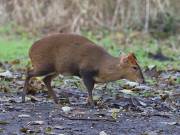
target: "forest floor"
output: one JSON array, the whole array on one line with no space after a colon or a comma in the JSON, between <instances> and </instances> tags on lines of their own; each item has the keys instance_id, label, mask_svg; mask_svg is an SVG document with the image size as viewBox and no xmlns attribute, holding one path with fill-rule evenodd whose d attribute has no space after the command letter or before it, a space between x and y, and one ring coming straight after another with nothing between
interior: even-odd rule
<instances>
[{"instance_id":1,"label":"forest floor","mask_svg":"<svg viewBox=\"0 0 180 135\"><path fill-rule=\"evenodd\" d=\"M24 135L22 134L37 135L116 135L180 135L180 58L179 37L172 36L165 40L157 42L155 39L143 37L136 37L127 38L121 42L114 42L110 35L97 41L90 32L85 35L98 44L103 45L113 56L119 56L121 50L128 52L135 52L140 65L141 65L146 80L146 84L139 84L125 80L116 81L101 85L96 85L93 93L93 97L96 102L95 108L92 108L86 105L87 91L79 78L75 77L66 77L58 76L53 82L53 86L60 100L61 104L55 104L52 99L48 98L46 88L39 77L32 79L29 89L29 93L26 97L26 103L21 103L21 94L24 84L26 68L29 67L30 63L28 59L28 50L34 40L16 36L10 37L5 35L0 37L0 123L0 134L5 135ZM121 34L121 33L117 33L117 35L112 35L113 39L117 36L118 40Z\"/></svg>"},{"instance_id":2,"label":"forest floor","mask_svg":"<svg viewBox=\"0 0 180 135\"><path fill-rule=\"evenodd\" d=\"M0 86L1 90L0 95L0 134L5 135L35 134L39 135L44 134L56 135L60 134L69 135L126 135L160 135L158 134L167 135L179 135L180 131L180 87L179 83L180 71L158 71L150 69L145 72L146 77L153 74L158 74L155 79L151 75L153 81L146 84L142 84L140 85L136 83L127 81L126 80L118 82L112 82L105 85L96 85L94 92L94 98L96 102L96 107L92 108L86 105L86 101L87 93L79 78L75 77L71 78L58 78L53 82L54 88L60 100L62 105L53 103L52 99L47 98L47 92L44 85L39 78L34 78L31 82L30 90L25 103L21 103L21 94L24 82L24 71L19 70L0 72ZM2 68L7 64L2 64L1 67Z\"/></svg>"}]
</instances>

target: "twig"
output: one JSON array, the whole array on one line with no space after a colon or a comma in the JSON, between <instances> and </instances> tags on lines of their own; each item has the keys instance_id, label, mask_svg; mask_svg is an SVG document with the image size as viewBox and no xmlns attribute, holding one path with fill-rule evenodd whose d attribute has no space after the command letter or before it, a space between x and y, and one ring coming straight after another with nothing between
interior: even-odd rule
<instances>
[{"instance_id":1,"label":"twig","mask_svg":"<svg viewBox=\"0 0 180 135\"><path fill-rule=\"evenodd\" d=\"M117 20L120 7L120 5L122 1L123 0L117 0L116 3L116 5L114 13L111 24L111 29L114 29L114 26Z\"/></svg>"},{"instance_id":2,"label":"twig","mask_svg":"<svg viewBox=\"0 0 180 135\"><path fill-rule=\"evenodd\" d=\"M168 115L156 113L154 114L140 114L143 116L152 117L153 116L157 116L166 118L170 118L170 116Z\"/></svg>"},{"instance_id":3,"label":"twig","mask_svg":"<svg viewBox=\"0 0 180 135\"><path fill-rule=\"evenodd\" d=\"M170 118L170 115L157 113L152 114L154 113L146 114L142 113L138 113L138 115L136 114L129 114L132 116L139 116L137 115L148 117L157 116L166 118Z\"/></svg>"},{"instance_id":4,"label":"twig","mask_svg":"<svg viewBox=\"0 0 180 135\"><path fill-rule=\"evenodd\" d=\"M145 19L144 31L146 34L149 30L149 24L150 10L150 1L148 0L146 0L146 6Z\"/></svg>"},{"instance_id":5,"label":"twig","mask_svg":"<svg viewBox=\"0 0 180 135\"><path fill-rule=\"evenodd\" d=\"M60 115L60 116L70 120L83 120L87 121L85 120L90 121L103 121L116 122L116 120L115 119L101 118L80 118L72 117L68 117L68 116L61 113L57 114Z\"/></svg>"},{"instance_id":6,"label":"twig","mask_svg":"<svg viewBox=\"0 0 180 135\"><path fill-rule=\"evenodd\" d=\"M112 28L108 28L110 27L104 23L96 17L94 15L92 18L94 22L101 26L102 27L103 27L110 30Z\"/></svg>"}]
</instances>

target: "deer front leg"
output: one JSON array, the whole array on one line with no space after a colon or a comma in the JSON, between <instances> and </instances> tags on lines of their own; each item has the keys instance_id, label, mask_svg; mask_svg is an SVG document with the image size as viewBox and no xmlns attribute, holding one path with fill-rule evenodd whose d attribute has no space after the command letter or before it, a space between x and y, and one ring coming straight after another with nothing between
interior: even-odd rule
<instances>
[{"instance_id":1,"label":"deer front leg","mask_svg":"<svg viewBox=\"0 0 180 135\"><path fill-rule=\"evenodd\" d=\"M94 73L95 72L91 71L82 70L80 73L80 74L87 89L88 93L88 100L87 100L89 105L92 106L94 106L94 103L92 93L94 86L94 82L95 84L93 77L94 77Z\"/></svg>"}]
</instances>

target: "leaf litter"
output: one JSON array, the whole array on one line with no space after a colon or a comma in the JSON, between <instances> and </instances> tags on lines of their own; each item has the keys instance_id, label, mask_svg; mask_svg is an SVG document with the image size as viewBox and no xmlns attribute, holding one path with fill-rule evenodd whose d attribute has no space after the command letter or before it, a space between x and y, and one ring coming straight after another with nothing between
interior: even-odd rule
<instances>
[{"instance_id":1,"label":"leaf litter","mask_svg":"<svg viewBox=\"0 0 180 135\"><path fill-rule=\"evenodd\" d=\"M55 105L52 99L48 98L46 89L40 78L33 78L30 84L29 93L26 99L26 103L21 103L21 94L23 87L25 69L20 69L12 68L13 64L19 64L19 61L13 61L9 63L1 63L0 72L0 132L4 134L23 134L21 133L30 134L66 134L64 135L76 134L80 135L87 134L91 135L94 134L111 134L115 135L120 134L169 134L173 133L178 135L180 130L180 85L179 83L180 71L176 70L164 71L158 71L155 66L149 66L145 71L146 78L150 83L140 85L137 83L127 81L127 80L112 82L102 85L96 85L95 89L93 92L96 103L96 107L92 108L86 105L86 101L87 93L81 80L77 77L63 77L61 76L53 81L54 89L59 97L61 105Z\"/></svg>"}]
</instances>

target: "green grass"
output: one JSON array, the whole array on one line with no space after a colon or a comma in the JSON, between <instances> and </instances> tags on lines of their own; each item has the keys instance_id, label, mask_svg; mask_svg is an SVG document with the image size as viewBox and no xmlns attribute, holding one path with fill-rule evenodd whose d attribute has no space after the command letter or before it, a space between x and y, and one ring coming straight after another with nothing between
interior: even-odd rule
<instances>
[{"instance_id":1,"label":"green grass","mask_svg":"<svg viewBox=\"0 0 180 135\"><path fill-rule=\"evenodd\" d=\"M177 69L180 67L180 59L179 61L180 56L179 51L180 53L180 49L175 51L170 47L167 45L172 44L178 44L177 39L173 37L174 38L171 37L164 42L160 42L161 47L164 54L175 59L175 61L168 61L162 62L164 61L159 61L148 58L147 53L148 52L152 52L154 53L157 49L157 43L154 39L150 38L144 41L143 39L133 39L129 45L126 45L120 44L114 41L111 36L110 33L106 33L103 37L104 38L98 39L96 38L96 34L92 34L91 32L86 32L82 34L84 35L99 45L103 46L106 50L113 55L118 57L123 51L123 53L134 52L136 55L141 66L143 67L151 65L156 65L160 69L168 69L169 67ZM24 66L28 61L28 51L30 47L35 39L33 39L27 38L26 34L21 34L20 36L14 35L6 36L2 33L8 33L1 30L0 33L0 44L0 62L5 61L12 61L18 59L19 59L22 65Z\"/></svg>"},{"instance_id":2,"label":"green grass","mask_svg":"<svg viewBox=\"0 0 180 135\"><path fill-rule=\"evenodd\" d=\"M107 34L101 39L97 41L94 35L90 32L88 33L84 33L86 37L87 37L92 40L96 43L103 46L110 53L114 56L119 56L123 53L129 54L127 53L131 52L135 53L137 58L139 62L142 67L146 67L150 65L156 65L158 69L164 70L171 69L179 69L180 65L180 48L177 37L173 35L172 37L169 37L165 40L164 40L157 42L157 40L149 36L148 38L142 38L132 39L132 41L128 44L127 45L116 43L112 38L111 34ZM149 52L154 53L158 50L158 45L156 44L160 44L159 45L162 50L162 53L166 56L174 59L174 61L161 61L152 59L148 57L148 54ZM175 47L178 49L172 49L172 44L176 46Z\"/></svg>"},{"instance_id":3,"label":"green grass","mask_svg":"<svg viewBox=\"0 0 180 135\"><path fill-rule=\"evenodd\" d=\"M0 60L3 61L10 61L18 59L23 63L28 59L28 50L30 47L32 43L32 40L26 38L12 37L6 37L2 36L4 37L0 37Z\"/></svg>"}]
</instances>

